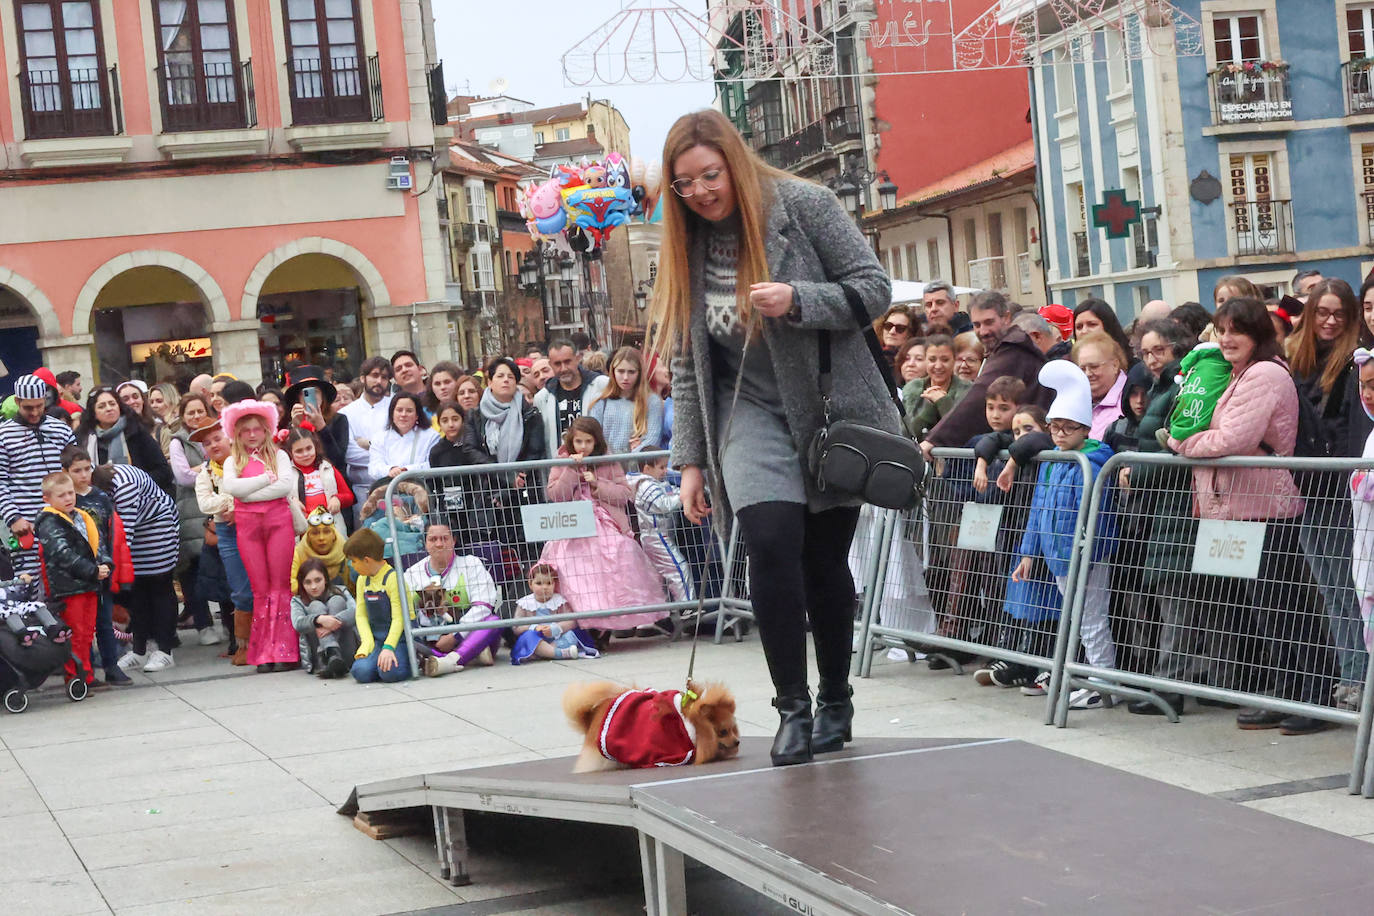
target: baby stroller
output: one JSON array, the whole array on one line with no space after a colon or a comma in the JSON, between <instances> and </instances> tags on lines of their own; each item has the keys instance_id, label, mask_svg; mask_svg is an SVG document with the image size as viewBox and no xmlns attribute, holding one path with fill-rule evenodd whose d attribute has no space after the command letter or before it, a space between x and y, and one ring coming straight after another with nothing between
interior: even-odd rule
<instances>
[{"instance_id":1,"label":"baby stroller","mask_svg":"<svg viewBox=\"0 0 1374 916\"><path fill-rule=\"evenodd\" d=\"M3 692L3 705L8 712L16 714L24 712L30 703L26 692L37 689L49 676L62 674L64 664L70 657L75 659L77 675L65 685L67 694L72 701L83 701L89 693L85 678L86 666L81 659L74 658L67 643L56 643L46 635L37 636L29 646L23 646L19 637L6 628L0 627L0 688Z\"/></svg>"},{"instance_id":2,"label":"baby stroller","mask_svg":"<svg viewBox=\"0 0 1374 916\"><path fill-rule=\"evenodd\" d=\"M89 694L86 679L86 661L72 654L69 635L62 642L54 641L52 632L54 619L41 602L41 586L37 578L27 583L14 577L9 552L0 550L0 616L6 619L0 626L0 691L5 709L12 714L23 713L29 706L27 692L36 689L50 676L61 673L69 657L75 661L77 674L65 687L71 701L81 701ZM16 617L23 623L18 632L8 624Z\"/></svg>"}]
</instances>

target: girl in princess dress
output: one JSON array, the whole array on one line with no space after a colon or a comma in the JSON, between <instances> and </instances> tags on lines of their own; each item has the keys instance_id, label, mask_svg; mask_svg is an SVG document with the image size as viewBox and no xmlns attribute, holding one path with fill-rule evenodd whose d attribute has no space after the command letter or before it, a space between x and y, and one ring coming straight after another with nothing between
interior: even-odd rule
<instances>
[{"instance_id":1,"label":"girl in princess dress","mask_svg":"<svg viewBox=\"0 0 1374 916\"><path fill-rule=\"evenodd\" d=\"M565 434L559 457L573 457L574 464L551 469L547 490L551 501L591 500L593 507L597 536L549 541L538 560L560 571L561 593L578 612L636 607L660 604L665 600L660 578L634 538L625 508L633 496L622 468L614 463L584 466L582 460L609 453L600 425L593 417L576 417ZM596 622L601 627L617 630L653 624L669 615L667 610L604 617Z\"/></svg>"}]
</instances>

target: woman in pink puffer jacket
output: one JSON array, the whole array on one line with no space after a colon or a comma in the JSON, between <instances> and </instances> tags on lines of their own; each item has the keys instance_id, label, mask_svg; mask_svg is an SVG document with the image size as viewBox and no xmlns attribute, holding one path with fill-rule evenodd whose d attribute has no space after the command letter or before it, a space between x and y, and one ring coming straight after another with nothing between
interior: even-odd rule
<instances>
[{"instance_id":1,"label":"woman in pink puffer jacket","mask_svg":"<svg viewBox=\"0 0 1374 916\"><path fill-rule=\"evenodd\" d=\"M1289 471L1276 468L1194 468L1195 510L1202 519L1266 522L1258 575L1254 580L1207 577L1198 583L1210 608L1200 608L1198 623L1212 631L1209 652L1221 656L1211 659L1215 686L1263 690L1259 675L1272 673L1274 696L1321 705L1330 705L1332 658L1298 537L1299 520L1305 505ZM1298 427L1298 394L1284 362L1267 309L1257 299L1235 298L1224 303L1214 318L1223 354L1232 366L1232 381L1220 399L1208 429L1181 441L1170 439L1170 447L1186 457L1201 459L1234 456L1292 456ZM1334 726L1322 720L1255 709L1241 710L1236 721L1241 729L1280 728L1284 734L1309 734ZM1255 675L1237 678L1236 663L1254 652L1259 669ZM1254 631L1263 643L1251 650L1239 645Z\"/></svg>"}]
</instances>

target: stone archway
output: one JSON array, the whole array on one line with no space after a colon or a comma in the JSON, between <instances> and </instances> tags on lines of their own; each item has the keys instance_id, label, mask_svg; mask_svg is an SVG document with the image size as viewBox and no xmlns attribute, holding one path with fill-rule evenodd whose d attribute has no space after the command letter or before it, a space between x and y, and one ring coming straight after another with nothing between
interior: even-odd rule
<instances>
[{"instance_id":1,"label":"stone archway","mask_svg":"<svg viewBox=\"0 0 1374 916\"><path fill-rule=\"evenodd\" d=\"M50 300L37 286L26 278L10 269L0 266L0 286L6 287L25 303L33 314L40 334L40 340L54 341L62 336L60 321Z\"/></svg>"},{"instance_id":2,"label":"stone archway","mask_svg":"<svg viewBox=\"0 0 1374 916\"><path fill-rule=\"evenodd\" d=\"M279 266L298 256L315 254L333 257L345 263L356 276L372 309L380 309L391 305L390 294L380 273L368 258L355 248L339 241L321 237L306 237L283 244L263 257L254 268L246 283L239 314L243 319L256 318L259 298L268 279Z\"/></svg>"},{"instance_id":3,"label":"stone archway","mask_svg":"<svg viewBox=\"0 0 1374 916\"><path fill-rule=\"evenodd\" d=\"M78 294L73 308L70 343L89 347L94 377L104 382L141 377L145 381L213 370L220 357L211 353L219 349L217 329L231 325L228 302L219 284L204 267L179 253L148 249L125 253L110 259L92 272Z\"/></svg>"},{"instance_id":4,"label":"stone archway","mask_svg":"<svg viewBox=\"0 0 1374 916\"><path fill-rule=\"evenodd\" d=\"M162 267L179 273L199 291L212 323L229 322L231 318L227 301L219 285L206 270L195 262L177 253L161 250L141 250L123 254L111 259L94 271L83 286L76 300L70 330L73 335L84 335L90 332L92 312L99 293L114 278L127 271L141 267Z\"/></svg>"},{"instance_id":5,"label":"stone archway","mask_svg":"<svg viewBox=\"0 0 1374 916\"><path fill-rule=\"evenodd\" d=\"M11 394L13 383L19 376L33 371L45 362L44 345L60 339L60 322L49 299L34 283L10 269L0 267L0 356L5 372L0 381L0 396ZM58 370L74 367L62 366Z\"/></svg>"}]
</instances>

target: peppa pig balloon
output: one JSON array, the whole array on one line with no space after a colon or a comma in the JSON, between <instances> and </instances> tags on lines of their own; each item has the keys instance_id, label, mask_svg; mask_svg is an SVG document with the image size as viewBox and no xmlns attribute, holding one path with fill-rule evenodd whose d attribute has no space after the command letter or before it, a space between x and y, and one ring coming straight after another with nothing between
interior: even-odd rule
<instances>
[{"instance_id":1,"label":"peppa pig balloon","mask_svg":"<svg viewBox=\"0 0 1374 916\"><path fill-rule=\"evenodd\" d=\"M522 214L526 216L526 224L531 236L537 239L554 239L567 227L568 218L559 181L555 177L538 184L526 188L520 201Z\"/></svg>"}]
</instances>

